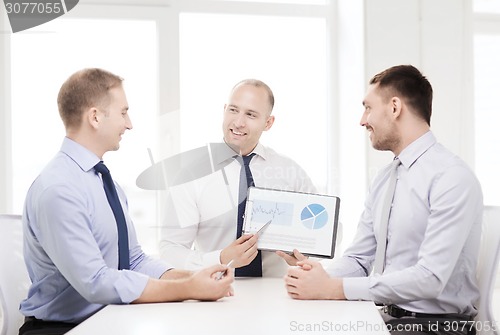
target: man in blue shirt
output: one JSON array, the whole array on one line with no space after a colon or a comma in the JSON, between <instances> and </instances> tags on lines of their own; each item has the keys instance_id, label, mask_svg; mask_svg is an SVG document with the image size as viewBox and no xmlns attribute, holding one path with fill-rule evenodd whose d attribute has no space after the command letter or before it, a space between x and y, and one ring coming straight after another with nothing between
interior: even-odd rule
<instances>
[{"instance_id":1,"label":"man in blue shirt","mask_svg":"<svg viewBox=\"0 0 500 335\"><path fill-rule=\"evenodd\" d=\"M483 205L481 187L475 175L461 159L439 144L430 129L433 90L428 80L414 66L402 65L387 69L372 78L363 103L364 109L360 124L367 129L374 149L391 151L396 159L375 178L367 198L354 241L341 258L336 259L326 271L317 262L306 260L298 262L298 267L289 270L285 280L289 296L298 299L329 299L372 300L385 305L383 317L393 334L474 334L474 327L471 321L477 313L475 303L479 295L476 278L476 269L480 240Z\"/></svg>"},{"instance_id":2,"label":"man in blue shirt","mask_svg":"<svg viewBox=\"0 0 500 335\"><path fill-rule=\"evenodd\" d=\"M141 249L130 217L127 212L127 201L123 190L115 183L117 194L123 210L128 234L128 245L129 263L122 269L118 268L118 244L117 221L108 201L103 185L103 177L94 169L106 152L118 149L122 135L133 127L128 112L128 105L120 77L100 69L84 69L74 74L62 85L58 97L58 107L66 132L61 149L35 180L27 194L23 216L25 260L32 283L27 297L21 304L20 310L27 318L19 334L35 330L51 334L65 332L84 320L107 304L149 303L154 302L179 301L188 299L215 300L231 294L231 283L233 279L231 270L220 280L216 280L217 272L224 271L228 268L219 264L195 273L174 269L163 261L151 259Z\"/></svg>"}]
</instances>

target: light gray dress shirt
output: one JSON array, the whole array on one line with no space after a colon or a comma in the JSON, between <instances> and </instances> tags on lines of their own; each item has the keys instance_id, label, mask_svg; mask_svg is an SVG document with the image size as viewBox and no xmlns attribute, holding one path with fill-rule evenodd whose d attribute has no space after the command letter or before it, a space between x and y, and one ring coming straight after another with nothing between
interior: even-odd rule
<instances>
[{"instance_id":1,"label":"light gray dress shirt","mask_svg":"<svg viewBox=\"0 0 500 335\"><path fill-rule=\"evenodd\" d=\"M33 316L39 319L77 323L88 317L107 304L129 303L135 300L142 294L149 277L158 278L170 268L163 261L151 259L143 253L137 239L133 225L127 211L127 201L122 189L115 183L125 216L128 230L130 257L130 270L118 270L118 237L116 221L106 197L101 178L93 168L100 160L97 156L79 144L65 137L61 150L39 175L28 191L23 214L24 244L24 257L32 283L26 299L21 302L20 311L27 316Z\"/></svg>"},{"instance_id":2,"label":"light gray dress shirt","mask_svg":"<svg viewBox=\"0 0 500 335\"><path fill-rule=\"evenodd\" d=\"M387 304L395 304L410 311L424 313L460 313L470 315L476 315L474 304L479 295L476 280L476 267L480 241L483 205L482 190L474 174L461 159L436 142L434 135L429 131L404 149L399 156L402 164L398 167L398 179L388 229L386 257L386 266L382 275L370 275L375 255L377 232L381 227L380 213L389 176L390 165L383 169L374 181L367 198L354 241L342 257L333 262L327 270L331 276L346 277L343 284L346 297L350 300L371 300Z\"/></svg>"},{"instance_id":3,"label":"light gray dress shirt","mask_svg":"<svg viewBox=\"0 0 500 335\"><path fill-rule=\"evenodd\" d=\"M162 222L160 249L161 257L176 267L194 270L206 266L220 263L220 253L222 249L230 245L236 238L239 181L241 167L240 163L233 158L228 158L232 161L223 169L193 181L176 186L170 187L165 210L167 216ZM275 189L315 193L316 189L310 179L302 168L290 158L281 155L259 143L254 150L255 155L249 164L256 186ZM282 277L286 272L287 266L286 262L272 252L262 251L263 277Z\"/></svg>"}]
</instances>

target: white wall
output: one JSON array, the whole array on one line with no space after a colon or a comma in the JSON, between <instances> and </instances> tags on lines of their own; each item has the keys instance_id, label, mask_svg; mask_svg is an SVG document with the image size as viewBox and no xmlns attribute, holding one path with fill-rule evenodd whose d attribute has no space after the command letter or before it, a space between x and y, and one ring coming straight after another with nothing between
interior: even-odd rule
<instances>
[{"instance_id":1,"label":"white wall","mask_svg":"<svg viewBox=\"0 0 500 335\"><path fill-rule=\"evenodd\" d=\"M432 120L432 128L440 141L473 166L473 140L472 41L472 0L364 0L365 11L364 52L365 75L364 84L376 73L392 65L410 63L421 69L430 80L435 90L434 113ZM5 113L9 108L9 85L2 79L9 77L8 34L0 34L1 55L0 106L0 146L2 150L0 154L0 212L6 212L10 207L9 195L12 187L8 177L10 169L10 142L9 113ZM173 84L178 76L178 70L169 66L170 62L162 62L159 69L165 75L160 77L160 85L165 88L160 105L172 110L178 108L178 87ZM390 154L374 151L365 136L366 167L365 167L367 185L376 171L390 159ZM176 6L176 1L149 0L146 5ZM161 29L168 33L176 23L173 17L168 17ZM132 0L113 0L106 3L124 4L147 3ZM10 31L3 12L0 19L4 31ZM101 3L93 0L84 0L80 3ZM336 88L342 88L341 78ZM171 35L167 38L177 38Z\"/></svg>"},{"instance_id":2,"label":"white wall","mask_svg":"<svg viewBox=\"0 0 500 335\"><path fill-rule=\"evenodd\" d=\"M11 174L11 149L10 140L11 135L10 123L10 113L5 112L10 110L10 96L9 81L10 75L7 74L10 72L9 63L10 65L8 49L9 39L9 34L4 34L0 33L0 58L0 142L0 213L7 213L11 206L10 199L8 195L12 193L12 184L9 177ZM1 31L10 31L10 27L5 15L0 10L0 27Z\"/></svg>"}]
</instances>

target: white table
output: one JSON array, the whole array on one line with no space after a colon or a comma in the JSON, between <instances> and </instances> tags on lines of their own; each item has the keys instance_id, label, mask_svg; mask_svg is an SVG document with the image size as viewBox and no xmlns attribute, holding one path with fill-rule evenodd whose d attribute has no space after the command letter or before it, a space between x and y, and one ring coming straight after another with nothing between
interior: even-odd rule
<instances>
[{"instance_id":1,"label":"white table","mask_svg":"<svg viewBox=\"0 0 500 335\"><path fill-rule=\"evenodd\" d=\"M250 334L255 335L268 334L272 335L285 334L351 334L360 335L389 334L377 309L372 302L360 301L303 301L291 299L287 294L282 279L259 278L237 278L233 286L236 294L232 297L227 297L215 302L190 301L175 303L141 304L129 305L109 305L69 332L70 335L109 334L132 335L156 334L237 335Z\"/></svg>"}]
</instances>

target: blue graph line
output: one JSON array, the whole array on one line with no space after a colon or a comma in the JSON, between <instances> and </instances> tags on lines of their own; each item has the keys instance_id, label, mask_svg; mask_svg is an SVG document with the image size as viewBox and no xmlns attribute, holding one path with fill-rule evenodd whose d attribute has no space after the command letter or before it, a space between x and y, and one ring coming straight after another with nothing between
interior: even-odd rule
<instances>
[{"instance_id":1,"label":"blue graph line","mask_svg":"<svg viewBox=\"0 0 500 335\"><path fill-rule=\"evenodd\" d=\"M285 225L292 225L293 207L294 209L293 203L284 203L268 201L257 200L253 202L252 211L252 221L262 223L272 220L272 224Z\"/></svg>"}]
</instances>

